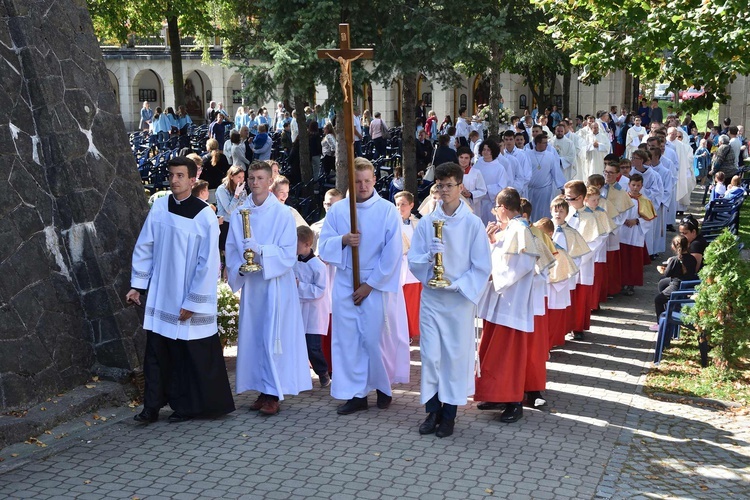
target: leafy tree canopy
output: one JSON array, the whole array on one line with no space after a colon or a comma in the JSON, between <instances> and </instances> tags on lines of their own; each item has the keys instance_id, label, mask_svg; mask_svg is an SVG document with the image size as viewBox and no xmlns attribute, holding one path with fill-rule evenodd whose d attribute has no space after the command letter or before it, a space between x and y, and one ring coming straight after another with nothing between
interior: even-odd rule
<instances>
[{"instance_id":1,"label":"leafy tree canopy","mask_svg":"<svg viewBox=\"0 0 750 500\"><path fill-rule=\"evenodd\" d=\"M584 68L580 79L586 83L596 83L610 71L624 69L646 80L669 82L672 91L692 86L705 87L708 91L704 98L684 102L683 106L694 108L710 108L716 101L724 103L728 100L728 85L740 74L750 74L750 59L743 57L742 49L750 44L750 14L746 0L726 0L720 3L709 0L613 0L605 2L585 0L531 0L546 12L550 19L538 28L552 35L558 47L572 52L572 64Z\"/></svg>"}]
</instances>

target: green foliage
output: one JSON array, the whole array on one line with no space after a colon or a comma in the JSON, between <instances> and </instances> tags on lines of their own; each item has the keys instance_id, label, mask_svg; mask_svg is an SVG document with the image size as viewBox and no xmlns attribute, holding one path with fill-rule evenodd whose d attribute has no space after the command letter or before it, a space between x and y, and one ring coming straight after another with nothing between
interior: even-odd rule
<instances>
[{"instance_id":1,"label":"green foliage","mask_svg":"<svg viewBox=\"0 0 750 500\"><path fill-rule=\"evenodd\" d=\"M586 83L595 83L612 70L625 69L643 79L651 79L671 83L670 89L676 93L679 89L704 86L709 90L704 97L685 103L685 107L693 110L710 108L715 101L725 103L728 98L727 87L738 75L750 73L750 59L742 56L742 51L750 42L750 14L746 0L726 0L722 3L715 3L710 0L659 0L648 2L641 0L617 0L606 2L583 0L531 0L548 14L550 20L539 28L552 35L560 48L572 51L572 63L583 68L581 79Z\"/></svg>"},{"instance_id":2,"label":"green foliage","mask_svg":"<svg viewBox=\"0 0 750 500\"><path fill-rule=\"evenodd\" d=\"M750 353L750 263L742 260L739 254L738 241L734 235L726 230L708 246L704 254L704 263L699 275L702 281L696 290L695 305L684 310L684 320L694 326L697 333L706 337L718 360L718 364L732 367L737 366L741 359Z\"/></svg>"},{"instance_id":3,"label":"green foliage","mask_svg":"<svg viewBox=\"0 0 750 500\"><path fill-rule=\"evenodd\" d=\"M238 336L239 314L239 297L234 293L226 282L219 280L217 287L217 305L218 312L217 323L219 336L223 346L236 344Z\"/></svg>"}]
</instances>

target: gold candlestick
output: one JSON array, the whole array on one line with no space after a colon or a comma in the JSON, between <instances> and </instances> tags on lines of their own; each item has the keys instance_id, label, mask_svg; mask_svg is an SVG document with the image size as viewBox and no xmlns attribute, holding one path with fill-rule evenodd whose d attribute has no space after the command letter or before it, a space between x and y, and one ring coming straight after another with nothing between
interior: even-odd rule
<instances>
[{"instance_id":1,"label":"gold candlestick","mask_svg":"<svg viewBox=\"0 0 750 500\"><path fill-rule=\"evenodd\" d=\"M434 277L428 281L428 286L435 289L441 288L445 288L451 285L451 282L443 276L445 271L443 266L442 253L435 253L435 263L433 267ZM442 229L445 221L441 220L434 220L433 225L436 238L442 241Z\"/></svg>"},{"instance_id":2,"label":"gold candlestick","mask_svg":"<svg viewBox=\"0 0 750 500\"><path fill-rule=\"evenodd\" d=\"M243 255L246 262L240 266L240 272L245 273L252 273L262 270L262 266L259 264L254 262L255 253L249 249L245 249ZM240 209L240 214L242 218L243 228L243 235L246 239L251 237L250 216L250 209Z\"/></svg>"}]
</instances>

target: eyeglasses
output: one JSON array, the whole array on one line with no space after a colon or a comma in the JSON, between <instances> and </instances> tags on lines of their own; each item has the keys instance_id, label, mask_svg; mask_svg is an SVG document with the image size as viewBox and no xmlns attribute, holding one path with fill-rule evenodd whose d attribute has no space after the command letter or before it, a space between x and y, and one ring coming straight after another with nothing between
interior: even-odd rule
<instances>
[{"instance_id":1,"label":"eyeglasses","mask_svg":"<svg viewBox=\"0 0 750 500\"><path fill-rule=\"evenodd\" d=\"M564 199L567 201L573 201L581 197L581 195L573 197L565 197Z\"/></svg>"},{"instance_id":2,"label":"eyeglasses","mask_svg":"<svg viewBox=\"0 0 750 500\"><path fill-rule=\"evenodd\" d=\"M450 183L446 184L435 184L435 187L437 190L448 191L459 185L456 183Z\"/></svg>"}]
</instances>

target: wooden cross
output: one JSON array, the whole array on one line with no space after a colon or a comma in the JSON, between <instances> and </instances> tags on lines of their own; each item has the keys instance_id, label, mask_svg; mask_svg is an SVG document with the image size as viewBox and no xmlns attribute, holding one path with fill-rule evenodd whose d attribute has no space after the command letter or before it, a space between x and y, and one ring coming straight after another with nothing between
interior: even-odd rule
<instances>
[{"instance_id":1,"label":"wooden cross","mask_svg":"<svg viewBox=\"0 0 750 500\"><path fill-rule=\"evenodd\" d=\"M344 98L343 109L345 138L347 146L348 180L348 188L350 208L351 233L357 233L356 194L354 176L354 127L353 94L351 68L351 62L358 59L373 59L373 49L361 48L350 49L350 37L349 24L343 22L339 27L340 45L338 49L318 49L317 54L319 59L325 59L329 58L336 61L340 64L340 73L339 80ZM356 292L360 285L360 268L358 247L351 247L353 275L353 288Z\"/></svg>"}]
</instances>

